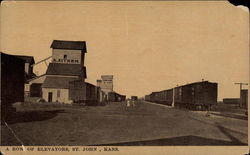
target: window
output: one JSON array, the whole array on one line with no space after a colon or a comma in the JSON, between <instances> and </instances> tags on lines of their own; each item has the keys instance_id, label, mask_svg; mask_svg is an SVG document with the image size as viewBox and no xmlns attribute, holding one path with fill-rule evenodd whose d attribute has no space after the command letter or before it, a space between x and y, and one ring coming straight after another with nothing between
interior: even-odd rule
<instances>
[{"instance_id":1,"label":"window","mask_svg":"<svg viewBox=\"0 0 250 155\"><path fill-rule=\"evenodd\" d=\"M57 90L57 97L60 97L60 90Z\"/></svg>"},{"instance_id":2,"label":"window","mask_svg":"<svg viewBox=\"0 0 250 155\"><path fill-rule=\"evenodd\" d=\"M66 59L67 59L67 55L64 55L63 58Z\"/></svg>"}]
</instances>

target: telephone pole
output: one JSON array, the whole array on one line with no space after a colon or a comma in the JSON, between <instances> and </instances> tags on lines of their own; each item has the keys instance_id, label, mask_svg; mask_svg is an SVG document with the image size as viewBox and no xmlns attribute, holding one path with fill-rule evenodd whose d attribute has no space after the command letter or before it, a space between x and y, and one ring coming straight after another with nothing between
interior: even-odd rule
<instances>
[{"instance_id":1,"label":"telephone pole","mask_svg":"<svg viewBox=\"0 0 250 155\"><path fill-rule=\"evenodd\" d=\"M178 84L177 83L176 87L173 88L173 91L172 98L173 96L172 101L172 105L170 106L175 107L175 90L177 86L178 88Z\"/></svg>"},{"instance_id":2,"label":"telephone pole","mask_svg":"<svg viewBox=\"0 0 250 155\"><path fill-rule=\"evenodd\" d=\"M247 83L237 82L239 83L234 83L240 85L240 100L239 107L242 107L242 102L241 95L242 85L248 85L248 83Z\"/></svg>"}]
</instances>

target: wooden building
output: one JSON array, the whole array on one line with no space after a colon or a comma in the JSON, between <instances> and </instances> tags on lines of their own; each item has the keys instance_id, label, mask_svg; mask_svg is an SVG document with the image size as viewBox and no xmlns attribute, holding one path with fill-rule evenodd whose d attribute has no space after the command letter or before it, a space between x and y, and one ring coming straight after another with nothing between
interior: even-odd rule
<instances>
[{"instance_id":1,"label":"wooden building","mask_svg":"<svg viewBox=\"0 0 250 155\"><path fill-rule=\"evenodd\" d=\"M25 86L25 96L28 97L42 97L42 85L45 80L46 76L46 74L42 74L44 75L37 76L33 78L26 81Z\"/></svg>"},{"instance_id":2,"label":"wooden building","mask_svg":"<svg viewBox=\"0 0 250 155\"><path fill-rule=\"evenodd\" d=\"M83 103L87 105L97 105L105 100L105 97L104 92L101 91L100 87L95 86L95 85L85 82L84 82L80 80L76 80L69 82L69 99L73 101L75 103Z\"/></svg>"},{"instance_id":3,"label":"wooden building","mask_svg":"<svg viewBox=\"0 0 250 155\"><path fill-rule=\"evenodd\" d=\"M25 82L27 83L28 80L33 78L36 77L36 76L33 71L33 64L35 63L34 58L33 56L15 55L17 56L17 57L25 61Z\"/></svg>"},{"instance_id":4,"label":"wooden building","mask_svg":"<svg viewBox=\"0 0 250 155\"><path fill-rule=\"evenodd\" d=\"M48 102L55 102L70 103L74 102L70 99L69 94L69 82L76 80L80 80L80 81L84 82L87 77L86 74L86 68L84 65L84 61L85 53L87 52L86 48L86 44L85 41L66 41L54 40L51 45L52 51L52 62L50 63L46 72L45 79L42 85L42 95L43 99Z\"/></svg>"},{"instance_id":5,"label":"wooden building","mask_svg":"<svg viewBox=\"0 0 250 155\"><path fill-rule=\"evenodd\" d=\"M25 72L25 61L17 56L13 55L6 54L1 52L1 117L4 118L9 115L9 114L15 110L12 106L13 103L18 102L23 102L24 100L24 92Z\"/></svg>"},{"instance_id":6,"label":"wooden building","mask_svg":"<svg viewBox=\"0 0 250 155\"><path fill-rule=\"evenodd\" d=\"M109 92L108 95L108 99L107 100L111 102L118 102L125 101L126 100L126 96L124 95L122 95L118 93L113 91L114 92Z\"/></svg>"}]
</instances>

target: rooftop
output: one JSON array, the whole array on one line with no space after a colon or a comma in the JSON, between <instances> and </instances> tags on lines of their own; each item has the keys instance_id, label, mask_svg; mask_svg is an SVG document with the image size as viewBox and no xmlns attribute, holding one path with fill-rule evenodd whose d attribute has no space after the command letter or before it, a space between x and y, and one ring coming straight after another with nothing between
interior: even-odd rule
<instances>
[{"instance_id":1,"label":"rooftop","mask_svg":"<svg viewBox=\"0 0 250 155\"><path fill-rule=\"evenodd\" d=\"M11 59L12 58L17 60L18 59L23 62L29 62L34 63L34 58L31 56L16 55L7 54L2 52L3 51L0 51L1 55L1 59L5 60L5 58L7 62L7 59Z\"/></svg>"},{"instance_id":2,"label":"rooftop","mask_svg":"<svg viewBox=\"0 0 250 155\"><path fill-rule=\"evenodd\" d=\"M47 75L57 75L74 76L81 76L79 77L84 76L82 77L87 78L86 71L86 67L85 67L80 64L70 64L54 63L50 63L46 72Z\"/></svg>"},{"instance_id":3,"label":"rooftop","mask_svg":"<svg viewBox=\"0 0 250 155\"><path fill-rule=\"evenodd\" d=\"M77 50L81 50L85 53L87 53L86 44L86 42L84 41L72 41L58 40L54 40L51 45L51 48L56 49L68 49Z\"/></svg>"},{"instance_id":4,"label":"rooftop","mask_svg":"<svg viewBox=\"0 0 250 155\"><path fill-rule=\"evenodd\" d=\"M23 60L27 63L34 64L35 63L34 58L33 56L28 56L20 55L16 55L17 57Z\"/></svg>"},{"instance_id":5,"label":"rooftop","mask_svg":"<svg viewBox=\"0 0 250 155\"><path fill-rule=\"evenodd\" d=\"M27 82L29 82L41 77L45 76L47 74L41 74L43 75L36 76L32 78L27 80Z\"/></svg>"},{"instance_id":6,"label":"rooftop","mask_svg":"<svg viewBox=\"0 0 250 155\"><path fill-rule=\"evenodd\" d=\"M101 75L101 79L113 79L113 75Z\"/></svg>"},{"instance_id":7,"label":"rooftop","mask_svg":"<svg viewBox=\"0 0 250 155\"><path fill-rule=\"evenodd\" d=\"M52 88L65 89L69 89L69 82L72 81L76 80L78 78L66 77L46 77L46 78L43 84L42 83L42 88Z\"/></svg>"},{"instance_id":8,"label":"rooftop","mask_svg":"<svg viewBox=\"0 0 250 155\"><path fill-rule=\"evenodd\" d=\"M24 63L24 61L15 55L12 55L4 53L0 51L1 57L1 63L3 63L3 61L7 61L6 62L10 61L10 63L12 59L16 59L14 60Z\"/></svg>"},{"instance_id":9,"label":"rooftop","mask_svg":"<svg viewBox=\"0 0 250 155\"><path fill-rule=\"evenodd\" d=\"M190 86L190 85L203 84L207 83L208 84L218 84L214 82L204 81L197 81L199 82L188 83L183 85L179 85L176 87Z\"/></svg>"}]
</instances>

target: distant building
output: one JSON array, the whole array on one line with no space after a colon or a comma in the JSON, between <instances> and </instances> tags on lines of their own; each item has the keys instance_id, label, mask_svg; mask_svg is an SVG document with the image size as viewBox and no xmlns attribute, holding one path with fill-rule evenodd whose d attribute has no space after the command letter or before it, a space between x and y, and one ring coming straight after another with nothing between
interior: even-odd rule
<instances>
[{"instance_id":1,"label":"distant building","mask_svg":"<svg viewBox=\"0 0 250 155\"><path fill-rule=\"evenodd\" d=\"M248 90L246 89L242 89L240 93L240 100L241 106L240 104L241 107L248 108Z\"/></svg>"},{"instance_id":2,"label":"distant building","mask_svg":"<svg viewBox=\"0 0 250 155\"><path fill-rule=\"evenodd\" d=\"M137 99L138 101L138 97L136 96L131 96L131 99L136 101Z\"/></svg>"},{"instance_id":3,"label":"distant building","mask_svg":"<svg viewBox=\"0 0 250 155\"><path fill-rule=\"evenodd\" d=\"M118 93L113 91L114 92L109 92L107 96L107 101L112 102L118 102L125 101L126 97L125 95L122 95Z\"/></svg>"},{"instance_id":4,"label":"distant building","mask_svg":"<svg viewBox=\"0 0 250 155\"><path fill-rule=\"evenodd\" d=\"M69 82L76 80L80 80L84 82L87 77L86 72L86 68L84 65L84 61L85 53L87 52L86 47L86 42L84 41L66 41L54 40L51 46L52 50L52 62L50 63L46 72L45 79L42 85L42 97L48 102L53 102L72 103L72 100L69 99Z\"/></svg>"},{"instance_id":5,"label":"distant building","mask_svg":"<svg viewBox=\"0 0 250 155\"><path fill-rule=\"evenodd\" d=\"M113 75L102 75L101 78L101 80L97 80L97 86L100 87L103 92L104 92L107 96L109 92L113 92Z\"/></svg>"},{"instance_id":6,"label":"distant building","mask_svg":"<svg viewBox=\"0 0 250 155\"><path fill-rule=\"evenodd\" d=\"M223 101L224 104L239 104L240 103L240 99L238 98L224 98Z\"/></svg>"},{"instance_id":7,"label":"distant building","mask_svg":"<svg viewBox=\"0 0 250 155\"><path fill-rule=\"evenodd\" d=\"M225 98L223 99L223 103L228 104L235 104L239 105L239 107L247 108L248 106L248 90L246 89L242 89L240 92L240 98Z\"/></svg>"},{"instance_id":8,"label":"distant building","mask_svg":"<svg viewBox=\"0 0 250 155\"><path fill-rule=\"evenodd\" d=\"M17 56L13 55L6 54L1 52L1 117L4 118L9 115L9 114L15 110L12 106L13 103L18 102L23 102L24 100L24 92L25 72L25 61Z\"/></svg>"}]
</instances>

